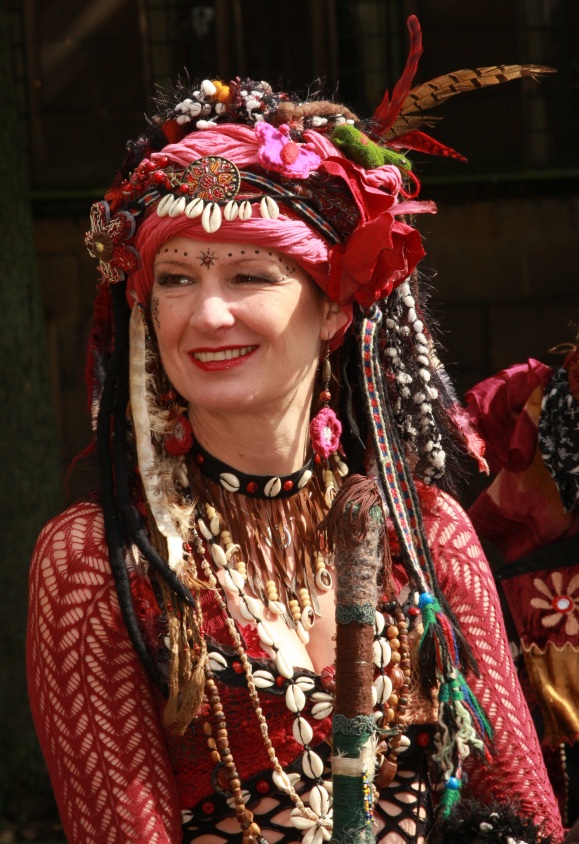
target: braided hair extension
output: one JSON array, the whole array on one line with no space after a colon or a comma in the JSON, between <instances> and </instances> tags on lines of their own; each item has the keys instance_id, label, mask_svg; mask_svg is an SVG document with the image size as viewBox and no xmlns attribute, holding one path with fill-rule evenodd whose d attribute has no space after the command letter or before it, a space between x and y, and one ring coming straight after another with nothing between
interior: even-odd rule
<instances>
[{"instance_id":1,"label":"braided hair extension","mask_svg":"<svg viewBox=\"0 0 579 844\"><path fill-rule=\"evenodd\" d=\"M134 544L146 560L167 584L171 591L188 606L194 606L195 602L190 591L178 578L151 543L131 499L129 480L128 426L126 412L129 397L128 374L128 319L130 312L126 298L125 283L112 285L112 301L115 336L113 353L108 366L99 411L97 426L97 447L101 480L102 502L107 543L122 615L134 647L152 681L165 692L166 683L146 647L134 609L124 551L126 544Z\"/></svg>"},{"instance_id":2,"label":"braided hair extension","mask_svg":"<svg viewBox=\"0 0 579 844\"><path fill-rule=\"evenodd\" d=\"M111 423L120 408L124 419L128 394L127 378L121 374L128 366L128 309L125 292L125 284L119 283L111 290L115 333L115 341L101 396L97 424L97 447L101 484L101 499L109 557L122 615L131 641L149 676L154 683L162 688L163 681L159 671L148 651L133 606L128 570L126 566L122 522L116 507L115 474L111 457ZM126 430L124 426L116 425L115 440L125 439ZM126 466L120 474L126 474ZM118 446L115 442L115 451Z\"/></svg>"}]
</instances>

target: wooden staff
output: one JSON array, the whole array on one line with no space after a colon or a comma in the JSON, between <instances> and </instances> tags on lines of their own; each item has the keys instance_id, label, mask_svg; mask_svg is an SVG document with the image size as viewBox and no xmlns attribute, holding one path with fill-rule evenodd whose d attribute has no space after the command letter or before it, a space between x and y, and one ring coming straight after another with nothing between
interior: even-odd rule
<instances>
[{"instance_id":1,"label":"wooden staff","mask_svg":"<svg viewBox=\"0 0 579 844\"><path fill-rule=\"evenodd\" d=\"M375 480L355 474L348 479L336 497L333 507L323 526L333 547L337 580L336 593L336 691L333 727L332 777L333 781L333 844L372 844L374 837L372 831L372 784L374 776L376 743L372 701L374 624L378 595L378 583L383 561L384 517L382 503Z\"/></svg>"}]
</instances>

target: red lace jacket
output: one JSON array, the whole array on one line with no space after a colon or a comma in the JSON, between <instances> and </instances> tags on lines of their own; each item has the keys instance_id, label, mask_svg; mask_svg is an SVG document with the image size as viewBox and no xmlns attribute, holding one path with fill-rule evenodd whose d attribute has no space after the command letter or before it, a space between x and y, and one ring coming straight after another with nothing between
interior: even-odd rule
<instances>
[{"instance_id":1,"label":"red lace jacket","mask_svg":"<svg viewBox=\"0 0 579 844\"><path fill-rule=\"evenodd\" d=\"M160 702L125 632L108 561L101 510L95 503L77 504L46 525L38 541L31 567L27 663L30 697L35 724L49 769L65 832L70 844L180 844L182 837L182 811L209 793L209 773L191 761L192 746L165 735L160 718ZM492 766L471 763L469 787L478 798L518 799L527 815L544 822L557 841L563 835L559 813L545 770L534 729L513 668L493 579L469 520L457 504L444 493L429 493L424 522L441 586L470 642L480 668L480 678L471 678L472 689L484 706L495 731L495 753ZM254 748L239 767L260 770L259 754ZM288 745L279 754L290 758L295 749Z\"/></svg>"}]
</instances>

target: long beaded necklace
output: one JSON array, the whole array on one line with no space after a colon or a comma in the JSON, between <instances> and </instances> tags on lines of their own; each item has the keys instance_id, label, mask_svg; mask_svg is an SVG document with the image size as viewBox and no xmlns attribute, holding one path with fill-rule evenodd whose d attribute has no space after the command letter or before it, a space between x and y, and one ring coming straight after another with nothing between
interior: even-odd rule
<instances>
[{"instance_id":1,"label":"long beaded necklace","mask_svg":"<svg viewBox=\"0 0 579 844\"><path fill-rule=\"evenodd\" d=\"M310 713L314 719L321 720L329 716L333 708L332 684L330 679L327 692L314 691L315 682L294 668L280 644L275 629L265 619L267 610L293 624L302 642L308 644L307 623L314 624L307 590L302 586L298 598L289 599L289 615L280 601L276 582L268 578L258 594L247 594L247 564L240 558L241 546L233 541L230 531L223 527L220 515L212 504L199 502L192 537L204 575L223 613L234 648L244 672L251 702L273 770L272 779L278 789L288 795L294 804L290 822L304 834L304 844L319 844L332 838L332 783L324 780L324 762L311 746L313 730L305 715L308 699L312 702ZM373 686L373 697L376 706L375 719L383 739L379 747L381 757L375 786L385 787L395 775L397 757L409 743L402 731L401 723L406 710L410 669L407 618L393 603L386 608L396 613L376 611L374 649L375 680ZM243 844L252 844L260 834L259 826L245 805L246 800L228 742L226 721L216 682L216 674L225 667L225 660L218 652L209 653L209 666L206 671L206 690L216 727L216 735L209 721L203 725L212 759L223 765L237 819L243 833ZM258 692L278 683L281 678L285 688L285 704L294 717L292 730L295 741L302 746L301 765L305 777L313 781L307 806L293 787L298 775L287 775L279 762L269 735ZM255 627L263 648L271 654L278 677L268 670L253 671L241 638L227 605L227 596L237 599L241 616ZM224 599L201 537L208 545L210 558L217 569L222 569ZM318 550L316 559L320 565L318 571L329 573L322 552ZM369 783L366 796L368 814L375 796Z\"/></svg>"}]
</instances>

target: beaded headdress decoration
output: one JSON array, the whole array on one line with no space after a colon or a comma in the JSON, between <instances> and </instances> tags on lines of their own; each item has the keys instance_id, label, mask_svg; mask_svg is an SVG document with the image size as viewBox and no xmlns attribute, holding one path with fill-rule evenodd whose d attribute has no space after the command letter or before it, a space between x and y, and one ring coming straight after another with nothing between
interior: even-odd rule
<instances>
[{"instance_id":1,"label":"beaded headdress decoration","mask_svg":"<svg viewBox=\"0 0 579 844\"><path fill-rule=\"evenodd\" d=\"M411 88L422 48L419 24L413 16L408 21L412 46L406 67L390 98L387 92L371 120L361 121L342 105L323 101L299 102L259 81L235 79L227 85L210 79L190 88L179 85L172 96L162 94L148 130L128 145L128 157L104 201L94 203L86 243L108 285L102 287L98 308L105 312L110 293L114 318L114 344L103 330L92 338L93 374L90 381L103 488L103 506L111 563L127 628L142 661L155 682L166 688L165 678L146 647L132 604L123 545L134 544L158 575L168 598L190 612L192 630L186 678L199 691L189 696L190 716L200 701L207 658L197 594L203 586L189 565L196 549L203 555L204 540L219 561L210 524L190 538L195 512L180 441L190 445L190 431L174 432L182 417L173 398L163 404L151 361L146 302L138 300L129 319L124 286L142 269L134 239L149 216L196 219L207 237L226 232L228 224L258 217L275 222L281 216L302 220L328 244L328 273L324 289L330 300L353 312L354 327L348 331L340 354L345 391L341 398L348 424L347 438L353 453L365 442L371 444L378 504L369 509L380 522L385 515L392 521L411 588L417 592L424 627L419 646L419 676L426 692L438 687L440 736L437 758L443 777L442 808L447 812L460 795L463 762L472 749L485 755L491 746L490 728L482 710L470 691L464 675L476 668L464 637L438 585L426 539L413 476L419 475L428 485L444 476L446 444L454 435L469 447L475 442L433 354L433 341L424 321L414 269L424 254L419 234L404 217L435 210L431 203L417 202L419 184L405 152L410 149L458 158L463 157L421 131L431 123L425 112L455 94L525 76L535 77L550 70L530 64L460 71ZM259 166L238 167L218 150L181 167L167 153L192 133L225 130L229 124L246 127L255 137ZM151 531L133 504L127 470L127 442L134 442ZM361 505L355 496L339 505L346 518L354 518ZM125 418L130 382L132 428ZM153 393L158 403L154 414L146 402ZM417 458L411 470L408 458L411 449ZM340 619L346 624L350 610L346 607ZM359 419L351 408L364 411Z\"/></svg>"}]
</instances>

